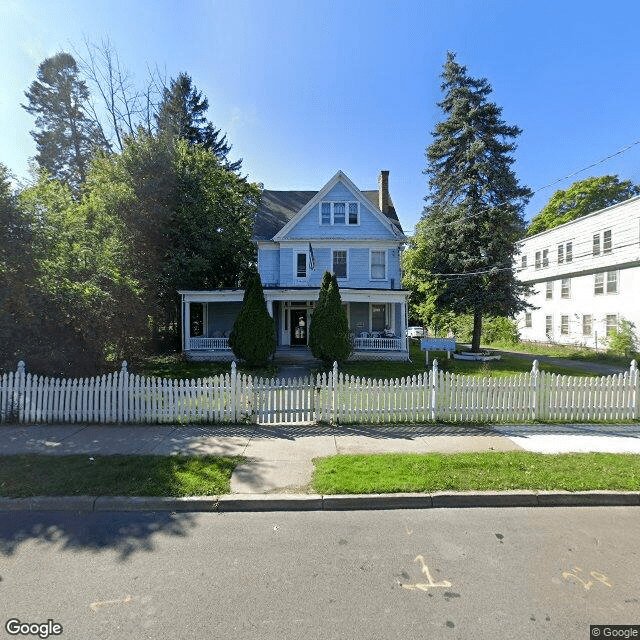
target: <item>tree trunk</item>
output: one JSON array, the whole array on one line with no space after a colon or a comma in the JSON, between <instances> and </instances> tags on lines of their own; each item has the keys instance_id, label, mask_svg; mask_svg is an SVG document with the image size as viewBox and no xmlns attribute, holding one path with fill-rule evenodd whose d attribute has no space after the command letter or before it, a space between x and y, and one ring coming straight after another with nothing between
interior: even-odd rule
<instances>
[{"instance_id":1,"label":"tree trunk","mask_svg":"<svg viewBox=\"0 0 640 640\"><path fill-rule=\"evenodd\" d=\"M480 343L482 327L482 312L478 310L474 310L474 321L471 351L475 353L480 351Z\"/></svg>"}]
</instances>

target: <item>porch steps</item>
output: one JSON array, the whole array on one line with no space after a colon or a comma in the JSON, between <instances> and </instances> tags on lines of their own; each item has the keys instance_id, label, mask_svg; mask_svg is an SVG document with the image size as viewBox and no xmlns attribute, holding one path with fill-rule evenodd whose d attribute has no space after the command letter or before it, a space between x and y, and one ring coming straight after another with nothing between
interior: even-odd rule
<instances>
[{"instance_id":1,"label":"porch steps","mask_svg":"<svg viewBox=\"0 0 640 640\"><path fill-rule=\"evenodd\" d=\"M277 364L297 364L301 363L310 364L319 364L319 361L313 357L309 348L307 347L278 347L274 355L274 362Z\"/></svg>"}]
</instances>

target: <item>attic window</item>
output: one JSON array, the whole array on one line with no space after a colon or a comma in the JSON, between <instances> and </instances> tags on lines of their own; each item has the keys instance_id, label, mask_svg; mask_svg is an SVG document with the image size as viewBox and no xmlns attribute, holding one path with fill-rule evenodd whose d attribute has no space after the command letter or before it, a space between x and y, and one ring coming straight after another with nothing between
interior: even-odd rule
<instances>
[{"instance_id":1,"label":"attic window","mask_svg":"<svg viewBox=\"0 0 640 640\"><path fill-rule=\"evenodd\" d=\"M359 225L359 204L356 202L322 202L320 208L320 225Z\"/></svg>"}]
</instances>

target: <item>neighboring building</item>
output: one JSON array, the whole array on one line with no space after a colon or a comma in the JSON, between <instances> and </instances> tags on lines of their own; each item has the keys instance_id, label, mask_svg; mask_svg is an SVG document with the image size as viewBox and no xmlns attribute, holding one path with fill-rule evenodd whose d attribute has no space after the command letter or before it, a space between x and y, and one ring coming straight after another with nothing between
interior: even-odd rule
<instances>
[{"instance_id":1,"label":"neighboring building","mask_svg":"<svg viewBox=\"0 0 640 640\"><path fill-rule=\"evenodd\" d=\"M621 319L627 319L640 328L640 196L623 202L527 238L520 243L520 254L515 261L521 281L533 285L534 293L527 299L535 308L518 316L518 324L522 340L585 345L600 348L604 347L607 334L617 328Z\"/></svg>"},{"instance_id":2,"label":"neighboring building","mask_svg":"<svg viewBox=\"0 0 640 640\"><path fill-rule=\"evenodd\" d=\"M387 170L380 173L378 191L360 191L343 172L339 171L320 191L263 191L254 227L254 241L257 245L258 265L268 309L275 320L279 351L307 347L311 315L317 301L323 273L328 270L336 275L354 343L354 358L409 359L406 332L408 291L401 289L400 253L406 240L389 194ZM243 290L216 290L212 291L180 291L183 302L183 349L189 357L231 359L228 337L244 296Z\"/></svg>"}]
</instances>

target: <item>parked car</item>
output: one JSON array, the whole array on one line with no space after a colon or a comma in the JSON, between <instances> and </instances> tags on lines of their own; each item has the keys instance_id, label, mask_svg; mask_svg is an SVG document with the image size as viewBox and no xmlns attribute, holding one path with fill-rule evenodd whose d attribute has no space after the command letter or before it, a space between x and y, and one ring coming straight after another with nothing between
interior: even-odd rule
<instances>
[{"instance_id":1,"label":"parked car","mask_svg":"<svg viewBox=\"0 0 640 640\"><path fill-rule=\"evenodd\" d=\"M421 338L426 336L426 332L424 328L417 326L412 326L407 328L407 336L411 338Z\"/></svg>"}]
</instances>

